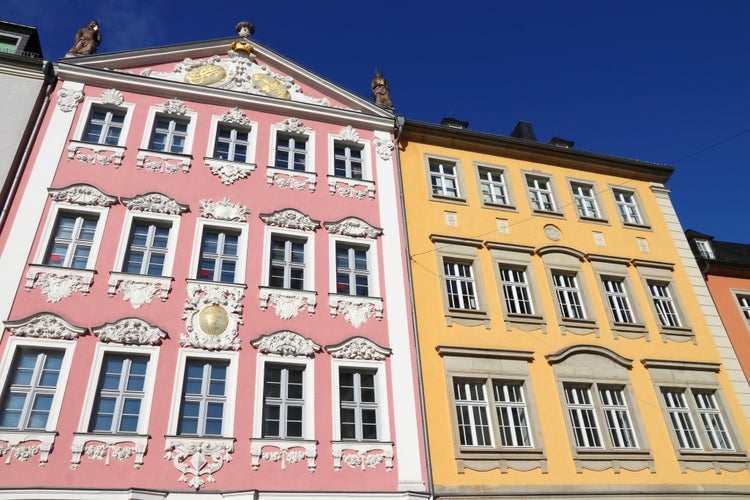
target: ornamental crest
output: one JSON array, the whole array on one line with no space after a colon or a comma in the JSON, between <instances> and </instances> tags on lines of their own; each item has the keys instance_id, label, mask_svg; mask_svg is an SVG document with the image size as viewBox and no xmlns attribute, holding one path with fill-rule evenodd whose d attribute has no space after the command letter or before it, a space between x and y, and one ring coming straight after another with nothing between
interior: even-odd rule
<instances>
[{"instance_id":1,"label":"ornamental crest","mask_svg":"<svg viewBox=\"0 0 750 500\"><path fill-rule=\"evenodd\" d=\"M298 119L294 117L291 117L278 124L283 130L290 133L303 134L311 130L311 129Z\"/></svg>"},{"instance_id":2,"label":"ornamental crest","mask_svg":"<svg viewBox=\"0 0 750 500\"><path fill-rule=\"evenodd\" d=\"M58 93L58 106L62 112L69 112L75 110L80 102L83 100L83 92L79 90L74 90L66 88L61 88Z\"/></svg>"},{"instance_id":3,"label":"ornamental crest","mask_svg":"<svg viewBox=\"0 0 750 500\"><path fill-rule=\"evenodd\" d=\"M326 349L333 358L356 360L372 360L381 361L391 354L391 349L382 347L363 337L352 337L339 344L326 346Z\"/></svg>"},{"instance_id":4,"label":"ornamental crest","mask_svg":"<svg viewBox=\"0 0 750 500\"><path fill-rule=\"evenodd\" d=\"M393 141L390 139L384 140L377 137L373 139L373 143L375 147L376 153L382 160L391 160L392 152L395 146Z\"/></svg>"},{"instance_id":5,"label":"ornamental crest","mask_svg":"<svg viewBox=\"0 0 750 500\"><path fill-rule=\"evenodd\" d=\"M220 120L221 122L229 124L235 124L245 126L250 126L252 123L250 119L248 119L245 113L237 107L229 109L226 114L221 117Z\"/></svg>"},{"instance_id":6,"label":"ornamental crest","mask_svg":"<svg viewBox=\"0 0 750 500\"><path fill-rule=\"evenodd\" d=\"M48 191L53 200L59 202L65 202L88 206L95 206L108 207L117 202L116 197L105 194L95 187L88 184L76 184L63 188L49 188Z\"/></svg>"},{"instance_id":7,"label":"ornamental crest","mask_svg":"<svg viewBox=\"0 0 750 500\"><path fill-rule=\"evenodd\" d=\"M226 196L222 200L215 202L212 200L201 200L199 210L202 217L230 221L246 222L247 218L250 213L249 209L245 206L238 203L234 205Z\"/></svg>"},{"instance_id":8,"label":"ornamental crest","mask_svg":"<svg viewBox=\"0 0 750 500\"><path fill-rule=\"evenodd\" d=\"M178 203L177 201L161 193L152 192L129 198L121 198L121 201L126 205L129 210L171 215L179 215L188 210L188 205Z\"/></svg>"},{"instance_id":9,"label":"ornamental crest","mask_svg":"<svg viewBox=\"0 0 750 500\"><path fill-rule=\"evenodd\" d=\"M124 96L119 90L113 89L107 89L102 92L100 99L101 98L102 103L109 104L117 105L117 106L121 105L124 100Z\"/></svg>"},{"instance_id":10,"label":"ornamental crest","mask_svg":"<svg viewBox=\"0 0 750 500\"><path fill-rule=\"evenodd\" d=\"M73 325L54 313L39 313L23 319L15 321L6 321L5 325L14 336L33 338L41 338L63 340L74 340L85 334L87 329Z\"/></svg>"},{"instance_id":11,"label":"ornamental crest","mask_svg":"<svg viewBox=\"0 0 750 500\"><path fill-rule=\"evenodd\" d=\"M245 323L241 316L243 307L241 301L244 295L244 286L231 286L192 281L188 285L187 290L188 298L185 304L182 319L186 319L186 328L187 334L180 334L180 345L211 350L237 350L241 346L238 337L238 326Z\"/></svg>"},{"instance_id":12,"label":"ornamental crest","mask_svg":"<svg viewBox=\"0 0 750 500\"><path fill-rule=\"evenodd\" d=\"M349 217L333 222L325 222L324 225L329 233L353 237L368 238L374 239L382 234L382 229L377 227L372 226L360 218L354 217Z\"/></svg>"},{"instance_id":13,"label":"ornamental crest","mask_svg":"<svg viewBox=\"0 0 750 500\"><path fill-rule=\"evenodd\" d=\"M183 115L193 111L193 110L186 105L186 103L179 99L173 98L166 101L158 106L161 111L168 114Z\"/></svg>"},{"instance_id":14,"label":"ornamental crest","mask_svg":"<svg viewBox=\"0 0 750 500\"><path fill-rule=\"evenodd\" d=\"M299 229L307 231L312 231L320 226L320 221L311 219L309 216L295 209L284 209L268 214L260 214L261 219L269 226L276 226L291 229Z\"/></svg>"},{"instance_id":15,"label":"ornamental crest","mask_svg":"<svg viewBox=\"0 0 750 500\"><path fill-rule=\"evenodd\" d=\"M283 356L313 357L316 352L320 352L321 346L297 333L287 330L283 330L268 335L264 335L252 341L251 345L256 348L263 354L275 354Z\"/></svg>"},{"instance_id":16,"label":"ornamental crest","mask_svg":"<svg viewBox=\"0 0 750 500\"><path fill-rule=\"evenodd\" d=\"M106 323L92 329L93 333L101 342L111 342L129 345L160 345L162 340L168 337L166 332L157 327L151 325L140 318L124 318L114 323Z\"/></svg>"},{"instance_id":17,"label":"ornamental crest","mask_svg":"<svg viewBox=\"0 0 750 500\"><path fill-rule=\"evenodd\" d=\"M166 443L166 453L164 458L172 461L174 466L181 474L178 481L187 483L187 486L197 490L209 483L216 481L213 475L223 467L224 463L232 461L233 445L232 440L210 439L203 439L194 440L178 439L168 439ZM206 476L205 481L201 476Z\"/></svg>"},{"instance_id":18,"label":"ornamental crest","mask_svg":"<svg viewBox=\"0 0 750 500\"><path fill-rule=\"evenodd\" d=\"M340 138L344 141L351 142L355 142L353 143L359 142L360 139L357 131L351 126L347 125L341 130L339 134Z\"/></svg>"}]
</instances>

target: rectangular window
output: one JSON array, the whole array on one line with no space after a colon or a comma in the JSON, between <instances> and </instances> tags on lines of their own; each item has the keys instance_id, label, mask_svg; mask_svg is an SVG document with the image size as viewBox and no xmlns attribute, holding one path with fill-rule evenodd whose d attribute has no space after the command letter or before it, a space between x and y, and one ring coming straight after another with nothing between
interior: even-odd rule
<instances>
[{"instance_id":1,"label":"rectangular window","mask_svg":"<svg viewBox=\"0 0 750 500\"><path fill-rule=\"evenodd\" d=\"M510 205L508 193L504 178L503 172L499 170L478 167L478 172L480 179L480 183L482 198L483 202L487 204Z\"/></svg>"},{"instance_id":2,"label":"rectangular window","mask_svg":"<svg viewBox=\"0 0 750 500\"><path fill-rule=\"evenodd\" d=\"M682 449L702 450L702 446L696 431L693 419L689 410L685 396L685 391L678 389L662 389L662 393L671 425L676 435L679 446Z\"/></svg>"},{"instance_id":3,"label":"rectangular window","mask_svg":"<svg viewBox=\"0 0 750 500\"><path fill-rule=\"evenodd\" d=\"M55 394L58 388L58 381L63 361L64 351L21 348L16 351L13 364L0 406L0 427L4 428L22 430L45 430Z\"/></svg>"},{"instance_id":4,"label":"rectangular window","mask_svg":"<svg viewBox=\"0 0 750 500\"><path fill-rule=\"evenodd\" d=\"M376 372L372 370L342 368L339 373L340 425L341 440L378 440L378 406L376 386Z\"/></svg>"},{"instance_id":5,"label":"rectangular window","mask_svg":"<svg viewBox=\"0 0 750 500\"><path fill-rule=\"evenodd\" d=\"M692 390L693 395L700 420L708 436L711 447L715 450L724 450L728 451L734 449L725 424L717 403L714 391L706 390Z\"/></svg>"},{"instance_id":6,"label":"rectangular window","mask_svg":"<svg viewBox=\"0 0 750 500\"><path fill-rule=\"evenodd\" d=\"M137 356L114 354L107 354L103 361L96 399L88 431L113 433L128 432L137 432L141 407L144 396L145 384L148 361L147 356Z\"/></svg>"},{"instance_id":7,"label":"rectangular window","mask_svg":"<svg viewBox=\"0 0 750 500\"><path fill-rule=\"evenodd\" d=\"M664 283L648 282L648 285L660 324L667 327L681 327L682 324L669 289L669 285Z\"/></svg>"},{"instance_id":8,"label":"rectangular window","mask_svg":"<svg viewBox=\"0 0 750 500\"><path fill-rule=\"evenodd\" d=\"M552 274L553 282L561 314L563 318L574 319L585 319L586 315L582 301L580 290L577 283L577 276L573 274L554 272Z\"/></svg>"},{"instance_id":9,"label":"rectangular window","mask_svg":"<svg viewBox=\"0 0 750 500\"><path fill-rule=\"evenodd\" d=\"M460 443L463 446L492 446L489 412L485 382L455 379L454 384L454 393Z\"/></svg>"},{"instance_id":10,"label":"rectangular window","mask_svg":"<svg viewBox=\"0 0 750 500\"><path fill-rule=\"evenodd\" d=\"M262 429L262 437L289 438L303 438L303 418L305 406L304 375L304 366L267 364L266 363L264 377Z\"/></svg>"},{"instance_id":11,"label":"rectangular window","mask_svg":"<svg viewBox=\"0 0 750 500\"><path fill-rule=\"evenodd\" d=\"M611 277L602 277L602 281L608 306L614 321L621 323L635 323L634 317L625 286L624 279Z\"/></svg>"},{"instance_id":12,"label":"rectangular window","mask_svg":"<svg viewBox=\"0 0 750 500\"><path fill-rule=\"evenodd\" d=\"M88 142L109 145L117 146L123 129L126 114L126 110L122 109L113 109L96 106L92 106L88 121L84 130L83 140Z\"/></svg>"},{"instance_id":13,"label":"rectangular window","mask_svg":"<svg viewBox=\"0 0 750 500\"><path fill-rule=\"evenodd\" d=\"M508 313L517 314L533 315L534 311L525 270L516 268L500 267L501 284L503 292L506 308Z\"/></svg>"},{"instance_id":14,"label":"rectangular window","mask_svg":"<svg viewBox=\"0 0 750 500\"><path fill-rule=\"evenodd\" d=\"M307 137L301 136L296 136L278 132L276 142L275 167L280 168L297 171L306 171L307 142Z\"/></svg>"},{"instance_id":15,"label":"rectangular window","mask_svg":"<svg viewBox=\"0 0 750 500\"><path fill-rule=\"evenodd\" d=\"M134 220L131 229L123 272L135 274L141 274L155 276L162 276L165 262L168 252L168 246L171 226L168 224Z\"/></svg>"},{"instance_id":16,"label":"rectangular window","mask_svg":"<svg viewBox=\"0 0 750 500\"><path fill-rule=\"evenodd\" d=\"M198 279L231 283L235 281L235 274L238 262L238 245L239 237L238 233L209 228L205 228L202 235L198 273Z\"/></svg>"},{"instance_id":17,"label":"rectangular window","mask_svg":"<svg viewBox=\"0 0 750 500\"><path fill-rule=\"evenodd\" d=\"M305 257L305 251L306 241L282 236L274 236L271 240L270 267L269 286L274 287L298 290L304 290L305 286L305 272L306 268Z\"/></svg>"},{"instance_id":18,"label":"rectangular window","mask_svg":"<svg viewBox=\"0 0 750 500\"><path fill-rule=\"evenodd\" d=\"M635 196L633 192L619 190L617 189L613 189L613 193L617 207L623 222L633 224L642 225L643 222Z\"/></svg>"},{"instance_id":19,"label":"rectangular window","mask_svg":"<svg viewBox=\"0 0 750 500\"><path fill-rule=\"evenodd\" d=\"M449 307L456 309L470 309L474 310L478 309L473 271L471 263L465 263L452 261L445 259L443 263Z\"/></svg>"},{"instance_id":20,"label":"rectangular window","mask_svg":"<svg viewBox=\"0 0 750 500\"><path fill-rule=\"evenodd\" d=\"M60 212L57 216L48 249L44 261L45 265L83 269L87 268L90 254L94 241L99 216L92 214L81 214Z\"/></svg>"},{"instance_id":21,"label":"rectangular window","mask_svg":"<svg viewBox=\"0 0 750 500\"><path fill-rule=\"evenodd\" d=\"M541 211L554 212L556 211L556 206L549 178L530 176L525 176L533 210Z\"/></svg>"},{"instance_id":22,"label":"rectangular window","mask_svg":"<svg viewBox=\"0 0 750 500\"><path fill-rule=\"evenodd\" d=\"M618 387L605 387L599 386L599 397L607 426L611 443L613 448L638 448L638 446L623 389Z\"/></svg>"},{"instance_id":23,"label":"rectangular window","mask_svg":"<svg viewBox=\"0 0 750 500\"><path fill-rule=\"evenodd\" d=\"M594 187L591 185L573 182L571 186L575 203L579 216L591 218L601 218L601 216L594 191Z\"/></svg>"},{"instance_id":24,"label":"rectangular window","mask_svg":"<svg viewBox=\"0 0 750 500\"><path fill-rule=\"evenodd\" d=\"M694 241L699 254L699 255L705 259L715 259L715 257L711 244L708 240L702 239L695 239Z\"/></svg>"},{"instance_id":25,"label":"rectangular window","mask_svg":"<svg viewBox=\"0 0 750 500\"><path fill-rule=\"evenodd\" d=\"M338 243L336 246L336 293L341 294L361 296L369 296L368 248L352 245Z\"/></svg>"},{"instance_id":26,"label":"rectangular window","mask_svg":"<svg viewBox=\"0 0 750 500\"><path fill-rule=\"evenodd\" d=\"M336 141L334 144L334 175L337 176L360 180L363 178L363 150L362 146L349 144Z\"/></svg>"},{"instance_id":27,"label":"rectangular window","mask_svg":"<svg viewBox=\"0 0 750 500\"><path fill-rule=\"evenodd\" d=\"M460 197L458 178L456 165L452 163L443 161L429 160L429 166L432 194L435 195L456 198Z\"/></svg>"},{"instance_id":28,"label":"rectangular window","mask_svg":"<svg viewBox=\"0 0 750 500\"><path fill-rule=\"evenodd\" d=\"M507 382L493 381L493 391L495 407L502 445L506 447L528 447L532 446L522 384L515 382Z\"/></svg>"},{"instance_id":29,"label":"rectangular window","mask_svg":"<svg viewBox=\"0 0 750 500\"><path fill-rule=\"evenodd\" d=\"M750 296L746 295L738 295L737 298L739 304L740 310L747 324L750 326Z\"/></svg>"},{"instance_id":30,"label":"rectangular window","mask_svg":"<svg viewBox=\"0 0 750 500\"><path fill-rule=\"evenodd\" d=\"M155 119L151 139L149 145L150 150L181 154L184 151L188 135L188 130L189 120L157 115Z\"/></svg>"},{"instance_id":31,"label":"rectangular window","mask_svg":"<svg viewBox=\"0 0 750 500\"><path fill-rule=\"evenodd\" d=\"M580 448L603 448L602 441L596 416L595 406L592 400L590 388L586 386L565 385L564 390L566 402L575 440L576 446Z\"/></svg>"},{"instance_id":32,"label":"rectangular window","mask_svg":"<svg viewBox=\"0 0 750 500\"><path fill-rule=\"evenodd\" d=\"M221 436L224 417L224 410L227 400L226 390L228 362L199 359L188 359L185 366L185 373L182 398L177 433L181 435L212 436Z\"/></svg>"},{"instance_id":33,"label":"rectangular window","mask_svg":"<svg viewBox=\"0 0 750 500\"><path fill-rule=\"evenodd\" d=\"M216 159L225 160L242 163L246 163L249 143L249 131L226 125L218 124L214 147L213 157Z\"/></svg>"}]
</instances>

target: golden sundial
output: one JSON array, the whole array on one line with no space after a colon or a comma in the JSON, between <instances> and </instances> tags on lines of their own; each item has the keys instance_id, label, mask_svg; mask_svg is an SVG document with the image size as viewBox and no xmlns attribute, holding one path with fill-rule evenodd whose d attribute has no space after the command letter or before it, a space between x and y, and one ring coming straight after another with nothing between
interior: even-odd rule
<instances>
[{"instance_id":1,"label":"golden sundial","mask_svg":"<svg viewBox=\"0 0 750 500\"><path fill-rule=\"evenodd\" d=\"M229 317L227 312L223 307L216 305L209 305L201 310L198 316L198 324L201 331L206 334L212 336L217 336L222 334L227 328L229 321Z\"/></svg>"},{"instance_id":2,"label":"golden sundial","mask_svg":"<svg viewBox=\"0 0 750 500\"><path fill-rule=\"evenodd\" d=\"M256 89L269 96L285 99L290 99L291 96L286 86L278 79L270 75L259 73L255 73L251 78L253 85Z\"/></svg>"},{"instance_id":3,"label":"golden sundial","mask_svg":"<svg viewBox=\"0 0 750 500\"><path fill-rule=\"evenodd\" d=\"M226 79L227 73L223 67L216 65L205 65L207 66L202 66L191 69L185 76L185 82L198 85L208 86Z\"/></svg>"}]
</instances>

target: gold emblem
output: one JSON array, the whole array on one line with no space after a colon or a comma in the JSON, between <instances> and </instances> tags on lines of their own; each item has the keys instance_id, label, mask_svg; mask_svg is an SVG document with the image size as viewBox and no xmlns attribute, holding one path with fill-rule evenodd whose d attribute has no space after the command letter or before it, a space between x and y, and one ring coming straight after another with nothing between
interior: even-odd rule
<instances>
[{"instance_id":1,"label":"gold emblem","mask_svg":"<svg viewBox=\"0 0 750 500\"><path fill-rule=\"evenodd\" d=\"M258 73L253 75L252 76L252 84L256 89L269 96L285 99L290 99L290 93L284 84L275 77L264 74Z\"/></svg>"},{"instance_id":2,"label":"gold emblem","mask_svg":"<svg viewBox=\"0 0 750 500\"><path fill-rule=\"evenodd\" d=\"M222 334L226 329L228 325L229 319L227 311L223 307L216 305L209 305L201 310L198 317L198 323L202 332L208 335L215 336Z\"/></svg>"},{"instance_id":3,"label":"gold emblem","mask_svg":"<svg viewBox=\"0 0 750 500\"><path fill-rule=\"evenodd\" d=\"M223 67L215 65L207 65L205 66L197 67L189 71L185 76L184 80L188 83L205 86L220 82L227 77L226 71Z\"/></svg>"}]
</instances>

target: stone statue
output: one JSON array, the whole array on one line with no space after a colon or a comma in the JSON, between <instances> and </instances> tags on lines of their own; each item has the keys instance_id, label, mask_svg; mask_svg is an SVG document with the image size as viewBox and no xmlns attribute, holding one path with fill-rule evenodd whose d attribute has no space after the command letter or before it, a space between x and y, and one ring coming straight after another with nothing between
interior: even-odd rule
<instances>
[{"instance_id":1,"label":"stone statue","mask_svg":"<svg viewBox=\"0 0 750 500\"><path fill-rule=\"evenodd\" d=\"M377 71L371 82L371 90L377 106L389 109L393 109L393 105L390 96L390 92L388 84L381 72Z\"/></svg>"},{"instance_id":2,"label":"stone statue","mask_svg":"<svg viewBox=\"0 0 750 500\"><path fill-rule=\"evenodd\" d=\"M92 20L88 25L78 30L75 36L75 43L72 48L68 51L68 54L73 55L85 55L94 54L101 41L101 34L99 30L98 21Z\"/></svg>"},{"instance_id":3,"label":"stone statue","mask_svg":"<svg viewBox=\"0 0 750 500\"><path fill-rule=\"evenodd\" d=\"M254 34L254 26L248 22L244 21L236 24L236 30L239 36L247 38Z\"/></svg>"}]
</instances>

